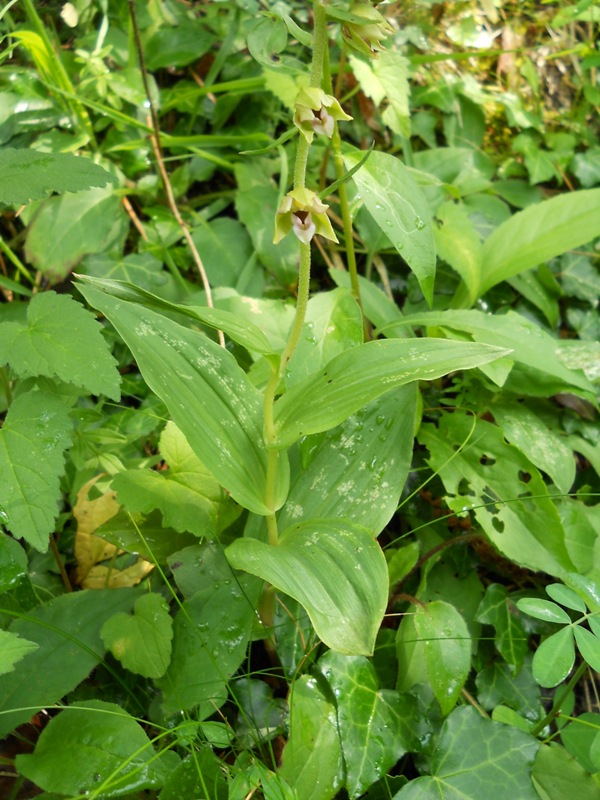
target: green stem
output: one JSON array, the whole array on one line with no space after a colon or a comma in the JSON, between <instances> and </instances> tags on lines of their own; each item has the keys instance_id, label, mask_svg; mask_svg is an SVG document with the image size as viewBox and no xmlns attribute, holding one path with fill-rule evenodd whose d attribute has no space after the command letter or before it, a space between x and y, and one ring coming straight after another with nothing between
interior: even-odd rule
<instances>
[{"instance_id":1,"label":"green stem","mask_svg":"<svg viewBox=\"0 0 600 800\"><path fill-rule=\"evenodd\" d=\"M300 255L299 274L297 294L296 312L292 328L290 332L289 338L281 357L278 379L280 379L284 376L286 367L291 359L300 338L305 319L309 296L311 261L311 248L309 244L300 243Z\"/></svg>"},{"instance_id":2,"label":"green stem","mask_svg":"<svg viewBox=\"0 0 600 800\"><path fill-rule=\"evenodd\" d=\"M0 249L17 269L22 276L26 278L33 287L35 284L35 280L28 270L9 246L5 243L0 236Z\"/></svg>"},{"instance_id":3,"label":"green stem","mask_svg":"<svg viewBox=\"0 0 600 800\"><path fill-rule=\"evenodd\" d=\"M579 681L588 667L587 663L584 661L579 666L569 681L565 686L562 691L555 696L550 712L531 729L531 735L535 737L539 735L541 731L557 717L565 700L568 695Z\"/></svg>"},{"instance_id":4,"label":"green stem","mask_svg":"<svg viewBox=\"0 0 600 800\"><path fill-rule=\"evenodd\" d=\"M351 286L351 293L359 305L362 314L365 339L370 338L371 332L367 321L364 316L359 283L353 236L353 224L349 204L346 183L341 183L338 188L346 251L346 258ZM334 166L337 180L341 180L345 173L342 153L341 138L339 134L338 124L336 120L332 137L332 146L334 157ZM324 80L327 92L333 94L333 89L328 50L324 59Z\"/></svg>"}]
</instances>

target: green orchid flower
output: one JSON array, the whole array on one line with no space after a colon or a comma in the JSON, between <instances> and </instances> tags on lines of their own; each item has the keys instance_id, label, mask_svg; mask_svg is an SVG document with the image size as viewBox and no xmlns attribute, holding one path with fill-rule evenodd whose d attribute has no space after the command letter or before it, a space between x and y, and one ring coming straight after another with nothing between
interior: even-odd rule
<instances>
[{"instance_id":1,"label":"green orchid flower","mask_svg":"<svg viewBox=\"0 0 600 800\"><path fill-rule=\"evenodd\" d=\"M293 120L294 124L300 131L309 144L313 141L314 133L319 133L331 138L333 134L335 121L347 121L353 118L345 113L336 99L319 88L309 87L300 89L295 104L295 112Z\"/></svg>"},{"instance_id":2,"label":"green orchid flower","mask_svg":"<svg viewBox=\"0 0 600 800\"><path fill-rule=\"evenodd\" d=\"M334 242L338 242L326 212L328 206L320 201L316 193L305 188L300 188L290 192L284 197L276 215L274 240L275 245L292 231L301 242L309 244L315 233Z\"/></svg>"}]
</instances>

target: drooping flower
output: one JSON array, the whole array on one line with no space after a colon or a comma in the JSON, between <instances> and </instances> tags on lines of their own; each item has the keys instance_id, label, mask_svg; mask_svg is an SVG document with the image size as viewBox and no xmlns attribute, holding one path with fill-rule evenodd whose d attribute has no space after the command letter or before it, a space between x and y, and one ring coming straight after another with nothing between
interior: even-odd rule
<instances>
[{"instance_id":1,"label":"drooping flower","mask_svg":"<svg viewBox=\"0 0 600 800\"><path fill-rule=\"evenodd\" d=\"M300 188L291 191L284 197L276 214L274 242L276 244L292 231L302 243L309 244L315 233L334 242L338 242L326 212L328 206L320 201L316 193L305 188Z\"/></svg>"},{"instance_id":2,"label":"drooping flower","mask_svg":"<svg viewBox=\"0 0 600 800\"><path fill-rule=\"evenodd\" d=\"M342 27L342 36L350 48L369 57L375 55L376 51L384 49L382 42L393 32L393 28L382 14L368 2L360 1L353 3L350 9L350 14L365 20L365 23L345 21Z\"/></svg>"},{"instance_id":3,"label":"drooping flower","mask_svg":"<svg viewBox=\"0 0 600 800\"><path fill-rule=\"evenodd\" d=\"M295 112L293 121L307 141L311 144L315 132L332 138L335 121L347 121L353 118L344 112L336 98L315 87L306 87L299 91L295 104Z\"/></svg>"}]
</instances>

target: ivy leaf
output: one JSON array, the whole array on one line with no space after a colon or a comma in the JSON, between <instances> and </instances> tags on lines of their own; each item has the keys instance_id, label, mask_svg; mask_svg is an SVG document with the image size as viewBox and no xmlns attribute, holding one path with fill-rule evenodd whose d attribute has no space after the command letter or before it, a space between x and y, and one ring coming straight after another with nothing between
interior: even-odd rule
<instances>
[{"instance_id":1,"label":"ivy leaf","mask_svg":"<svg viewBox=\"0 0 600 800\"><path fill-rule=\"evenodd\" d=\"M536 757L532 772L533 783L541 800L563 800L563 798L577 798L577 800L597 800L599 791L597 783L593 776L589 774L583 766L561 747L553 744L541 746Z\"/></svg>"},{"instance_id":2,"label":"ivy leaf","mask_svg":"<svg viewBox=\"0 0 600 800\"><path fill-rule=\"evenodd\" d=\"M318 667L330 685L337 704L337 722L346 768L346 787L351 798L357 798L372 784L384 775L413 744L413 734L411 723L415 711L413 698L393 690L380 689L378 679L372 663L362 656L344 656L330 651L320 659Z\"/></svg>"},{"instance_id":3,"label":"ivy leaf","mask_svg":"<svg viewBox=\"0 0 600 800\"><path fill-rule=\"evenodd\" d=\"M528 650L527 635L505 588L498 584L493 584L487 587L485 595L477 611L476 619L483 623L492 625L495 630L494 642L497 650L507 663L513 667L517 674L520 670Z\"/></svg>"},{"instance_id":4,"label":"ivy leaf","mask_svg":"<svg viewBox=\"0 0 600 800\"><path fill-rule=\"evenodd\" d=\"M39 551L45 552L48 546L48 536L54 529L60 495L59 479L64 470L64 451L71 443L72 424L69 415L69 410L56 395L40 391L35 391L17 396L10 407L0 433L0 509L4 523L15 537L24 539Z\"/></svg>"},{"instance_id":5,"label":"ivy leaf","mask_svg":"<svg viewBox=\"0 0 600 800\"><path fill-rule=\"evenodd\" d=\"M430 774L411 781L395 796L394 800L464 800L472 798L492 797L496 800L539 800L531 782L531 769L539 744L533 737L513 727L485 719L471 706L456 708L445 721L434 748L430 764Z\"/></svg>"},{"instance_id":6,"label":"ivy leaf","mask_svg":"<svg viewBox=\"0 0 600 800\"><path fill-rule=\"evenodd\" d=\"M116 182L117 178L102 167L85 158L67 154L44 153L38 151L6 147L0 149L0 173L2 177L0 188L0 203L9 204L26 204L31 201L43 199L53 192L75 192Z\"/></svg>"},{"instance_id":7,"label":"ivy leaf","mask_svg":"<svg viewBox=\"0 0 600 800\"><path fill-rule=\"evenodd\" d=\"M171 655L171 642L173 635L173 623L165 600L157 593L144 594L136 601L133 616L120 612L109 618L102 627L101 634L105 647L130 671L148 678L158 678L165 674Z\"/></svg>"},{"instance_id":8,"label":"ivy leaf","mask_svg":"<svg viewBox=\"0 0 600 800\"><path fill-rule=\"evenodd\" d=\"M314 800L331 800L337 793L343 777L343 764L340 737L336 721L334 704L325 697L316 680L308 675L303 675L293 683L290 699L290 731L288 740L282 756L281 775L295 790L298 797L310 797Z\"/></svg>"},{"instance_id":9,"label":"ivy leaf","mask_svg":"<svg viewBox=\"0 0 600 800\"><path fill-rule=\"evenodd\" d=\"M120 398L119 386L120 380L117 365L101 332L101 326L90 312L68 295L60 295L50 291L35 295L28 305L26 325L15 322L0 323L0 364L9 363L14 372L22 377L35 376L44 376L60 380L85 389L92 394L103 394L115 400Z\"/></svg>"},{"instance_id":10,"label":"ivy leaf","mask_svg":"<svg viewBox=\"0 0 600 800\"><path fill-rule=\"evenodd\" d=\"M247 538L235 540L226 551L227 557L232 566L258 576L301 603L307 611L318 635L331 649L344 654L371 655L387 603L388 589L388 575L386 562L380 547L370 531L346 520L320 519L295 525L282 533L277 546L271 546L255 539Z\"/></svg>"}]
</instances>

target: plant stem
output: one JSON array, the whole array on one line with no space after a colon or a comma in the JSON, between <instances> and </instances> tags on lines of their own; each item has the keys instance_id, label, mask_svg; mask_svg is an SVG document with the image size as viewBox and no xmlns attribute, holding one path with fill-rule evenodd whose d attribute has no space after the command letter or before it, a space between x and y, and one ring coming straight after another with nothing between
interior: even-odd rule
<instances>
[{"instance_id":1,"label":"plant stem","mask_svg":"<svg viewBox=\"0 0 600 800\"><path fill-rule=\"evenodd\" d=\"M531 735L535 737L539 735L541 731L557 717L565 700L568 695L579 681L583 675L588 666L584 660L579 666L571 678L560 693L555 696L550 712L531 729Z\"/></svg>"}]
</instances>

